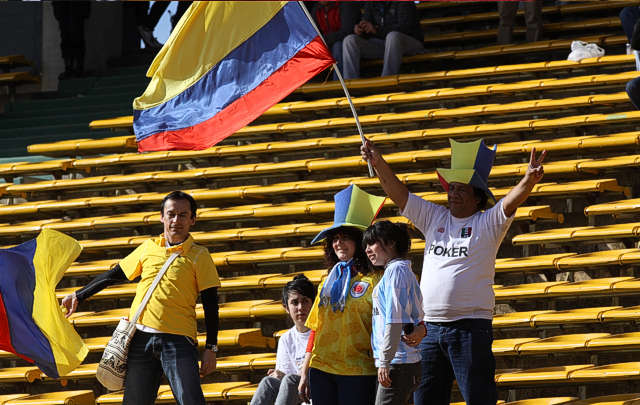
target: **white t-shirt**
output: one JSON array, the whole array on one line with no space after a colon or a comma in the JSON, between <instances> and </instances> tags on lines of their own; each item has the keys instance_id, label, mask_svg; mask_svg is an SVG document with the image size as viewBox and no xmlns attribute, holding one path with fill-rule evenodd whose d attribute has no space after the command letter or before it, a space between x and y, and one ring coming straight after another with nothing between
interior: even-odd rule
<instances>
[{"instance_id":1,"label":"white t-shirt","mask_svg":"<svg viewBox=\"0 0 640 405\"><path fill-rule=\"evenodd\" d=\"M425 242L424 260L420 285L423 297L425 321L444 322L468 318L492 319L495 300L492 286L495 272L495 261L498 249L514 217L506 217L501 200L492 208L465 218L453 218L448 208L428 202L409 192L409 197L402 215L408 218L424 234Z\"/></svg>"},{"instance_id":2,"label":"white t-shirt","mask_svg":"<svg viewBox=\"0 0 640 405\"><path fill-rule=\"evenodd\" d=\"M372 334L371 339L373 355L376 360L376 367L380 367L381 363L379 361L383 354L385 324L397 323L404 324L410 323L414 325L421 321L424 315L423 310L422 297L419 286L409 260L393 259L386 267L383 276L374 289L372 296L373 301L372 316ZM415 363L421 361L421 356L417 347L412 347L400 341L391 364L400 364Z\"/></svg>"},{"instance_id":3,"label":"white t-shirt","mask_svg":"<svg viewBox=\"0 0 640 405\"><path fill-rule=\"evenodd\" d=\"M311 329L304 333L298 332L295 326L294 326L283 334L280 338L278 343L276 361L276 370L278 370L285 374L299 374L300 368L303 362L309 336Z\"/></svg>"}]
</instances>

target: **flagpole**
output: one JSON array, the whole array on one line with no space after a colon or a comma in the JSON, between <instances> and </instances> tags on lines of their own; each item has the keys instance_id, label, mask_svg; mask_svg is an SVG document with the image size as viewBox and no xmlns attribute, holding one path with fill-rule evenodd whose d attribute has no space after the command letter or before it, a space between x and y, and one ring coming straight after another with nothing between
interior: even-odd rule
<instances>
[{"instance_id":1,"label":"flagpole","mask_svg":"<svg viewBox=\"0 0 640 405\"><path fill-rule=\"evenodd\" d=\"M363 146L366 140L364 136L358 116L348 90L341 74L338 68L337 63L333 63L333 67L335 70L351 109ZM321 33L315 23L312 17L302 1L298 1L299 4L309 20L312 25L327 48L329 48ZM371 164L368 160L367 163L370 177L374 177L374 172Z\"/></svg>"}]
</instances>

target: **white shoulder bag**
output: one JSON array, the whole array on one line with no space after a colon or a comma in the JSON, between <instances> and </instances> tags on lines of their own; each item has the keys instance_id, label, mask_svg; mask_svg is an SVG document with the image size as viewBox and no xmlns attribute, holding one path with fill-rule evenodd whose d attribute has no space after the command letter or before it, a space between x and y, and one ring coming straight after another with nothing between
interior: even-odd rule
<instances>
[{"instance_id":1,"label":"white shoulder bag","mask_svg":"<svg viewBox=\"0 0 640 405\"><path fill-rule=\"evenodd\" d=\"M96 377L101 384L110 390L123 390L127 367L127 361L129 346L135 332L137 321L149 300L153 292L171 264L180 254L180 252L174 252L167 260L156 276L137 309L133 319L129 320L122 318L119 322L115 330L104 351L96 372Z\"/></svg>"}]
</instances>

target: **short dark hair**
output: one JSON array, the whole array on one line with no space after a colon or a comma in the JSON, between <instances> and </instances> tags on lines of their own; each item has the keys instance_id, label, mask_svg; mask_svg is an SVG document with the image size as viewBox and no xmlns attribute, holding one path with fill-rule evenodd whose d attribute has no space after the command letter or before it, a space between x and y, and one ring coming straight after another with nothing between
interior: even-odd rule
<instances>
[{"instance_id":1,"label":"short dark hair","mask_svg":"<svg viewBox=\"0 0 640 405\"><path fill-rule=\"evenodd\" d=\"M477 210L482 210L486 209L488 201L488 196L486 192L486 191L476 187L473 187L474 194L476 198L480 200L477 205Z\"/></svg>"},{"instance_id":2,"label":"short dark hair","mask_svg":"<svg viewBox=\"0 0 640 405\"><path fill-rule=\"evenodd\" d=\"M367 274L369 271L368 260L362 244L362 231L354 227L346 226L341 226L330 231L326 234L324 254L326 263L329 269L332 269L334 265L340 261L335 252L332 245L334 237L339 233L355 242L356 248L353 259L353 268L363 274Z\"/></svg>"},{"instance_id":3,"label":"short dark hair","mask_svg":"<svg viewBox=\"0 0 640 405\"><path fill-rule=\"evenodd\" d=\"M196 218L197 205L195 199L190 195L182 191L173 191L165 196L162 200L160 210L162 215L164 215L164 209L165 205L168 200L185 200L189 202L191 211L191 218Z\"/></svg>"},{"instance_id":4,"label":"short dark hair","mask_svg":"<svg viewBox=\"0 0 640 405\"><path fill-rule=\"evenodd\" d=\"M385 245L395 244L396 251L399 257L405 257L408 253L410 248L411 242L408 231L407 225L402 223L393 223L387 220L383 220L371 225L364 233L363 238L363 246L372 245L377 242L381 242Z\"/></svg>"},{"instance_id":5,"label":"short dark hair","mask_svg":"<svg viewBox=\"0 0 640 405\"><path fill-rule=\"evenodd\" d=\"M289 293L295 292L304 296L314 301L317 293L317 288L311 282L304 274L298 274L290 281L283 287L282 294L282 300L283 306L287 307Z\"/></svg>"}]
</instances>

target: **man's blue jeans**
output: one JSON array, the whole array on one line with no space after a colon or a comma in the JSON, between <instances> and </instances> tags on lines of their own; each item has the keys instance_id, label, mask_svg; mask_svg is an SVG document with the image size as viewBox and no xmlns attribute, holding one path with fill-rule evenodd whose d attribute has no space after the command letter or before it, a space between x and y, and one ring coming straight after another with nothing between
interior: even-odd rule
<instances>
[{"instance_id":1,"label":"man's blue jeans","mask_svg":"<svg viewBox=\"0 0 640 405\"><path fill-rule=\"evenodd\" d=\"M154 404L163 373L166 375L177 403L181 405L205 405L205 401L200 383L197 346L189 337L179 335L160 333L147 333L140 331L136 331L129 348L123 405L150 405Z\"/></svg>"},{"instance_id":2,"label":"man's blue jeans","mask_svg":"<svg viewBox=\"0 0 640 405\"><path fill-rule=\"evenodd\" d=\"M640 109L640 77L638 77L633 79L626 84L626 91L628 95L630 100L636 109Z\"/></svg>"},{"instance_id":3,"label":"man's blue jeans","mask_svg":"<svg viewBox=\"0 0 640 405\"><path fill-rule=\"evenodd\" d=\"M427 335L420 344L422 371L422 379L414 394L414 405L446 405L450 403L451 389L454 378L467 405L496 405L497 395L495 380L495 360L491 350L493 338L491 320L479 319L463 319L452 322L441 322L435 323L427 322Z\"/></svg>"}]
</instances>

